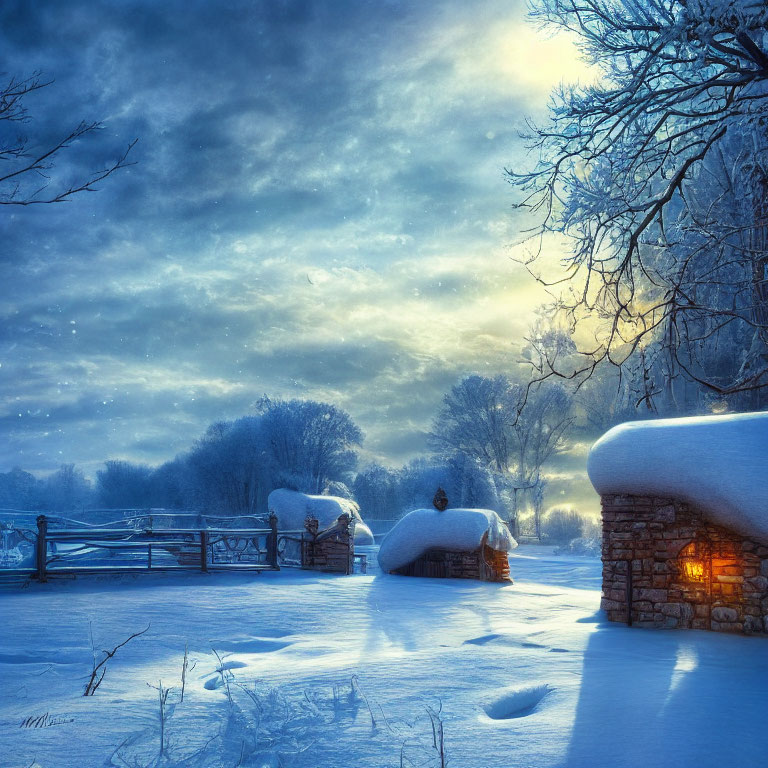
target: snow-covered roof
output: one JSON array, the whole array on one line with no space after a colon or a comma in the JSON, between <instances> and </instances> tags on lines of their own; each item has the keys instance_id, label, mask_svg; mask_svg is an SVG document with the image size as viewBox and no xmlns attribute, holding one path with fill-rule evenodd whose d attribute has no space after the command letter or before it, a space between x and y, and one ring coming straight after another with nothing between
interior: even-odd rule
<instances>
[{"instance_id":1,"label":"snow-covered roof","mask_svg":"<svg viewBox=\"0 0 768 768\"><path fill-rule=\"evenodd\" d=\"M268 495L268 509L278 517L278 529L283 530L303 530L306 517L311 516L317 519L321 530L334 524L340 515L347 514L356 520L355 537L355 544L372 544L374 540L371 531L361 518L358 503L338 496L310 495L287 489L276 489Z\"/></svg>"},{"instance_id":2,"label":"snow-covered roof","mask_svg":"<svg viewBox=\"0 0 768 768\"><path fill-rule=\"evenodd\" d=\"M418 509L409 513L397 522L381 543L378 558L379 565L383 571L388 572L402 567L413 561L429 549L441 549L461 551L472 551L481 544L484 534L488 533L488 546L501 551L509 551L518 546L506 525L494 511L485 509L450 509L440 512L435 509Z\"/></svg>"},{"instance_id":3,"label":"snow-covered roof","mask_svg":"<svg viewBox=\"0 0 768 768\"><path fill-rule=\"evenodd\" d=\"M673 497L687 502L696 507L712 521L747 536L768 539L768 412L631 422L612 428L595 443L588 457L587 470L592 483L599 494L622 494Z\"/></svg>"}]
</instances>

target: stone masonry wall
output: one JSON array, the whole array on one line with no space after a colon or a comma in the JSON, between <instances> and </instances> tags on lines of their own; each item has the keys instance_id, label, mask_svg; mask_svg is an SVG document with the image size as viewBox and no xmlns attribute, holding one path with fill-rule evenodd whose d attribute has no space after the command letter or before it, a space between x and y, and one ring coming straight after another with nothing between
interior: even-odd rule
<instances>
[{"instance_id":1,"label":"stone masonry wall","mask_svg":"<svg viewBox=\"0 0 768 768\"><path fill-rule=\"evenodd\" d=\"M323 531L319 531L319 524L317 519L308 517L305 521L305 527L311 537L303 543L302 562L302 568L312 570L350 574L354 571L354 544L355 522L348 514L342 514L334 525Z\"/></svg>"},{"instance_id":2,"label":"stone masonry wall","mask_svg":"<svg viewBox=\"0 0 768 768\"><path fill-rule=\"evenodd\" d=\"M603 522L603 596L601 606L611 621L630 622L636 626L705 629L721 631L768 634L768 543L751 540L722 527L711 524L697 511L684 503L670 499L621 495L602 496ZM689 573L684 562L689 552L697 564L694 577ZM628 618L628 606L631 602L631 612Z\"/></svg>"}]
</instances>

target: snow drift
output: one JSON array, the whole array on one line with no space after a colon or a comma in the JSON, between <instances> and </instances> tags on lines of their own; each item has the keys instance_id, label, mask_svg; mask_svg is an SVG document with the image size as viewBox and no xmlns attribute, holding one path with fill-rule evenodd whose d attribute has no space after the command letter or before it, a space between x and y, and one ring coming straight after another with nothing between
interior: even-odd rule
<instances>
[{"instance_id":1,"label":"snow drift","mask_svg":"<svg viewBox=\"0 0 768 768\"><path fill-rule=\"evenodd\" d=\"M470 551L479 547L486 532L488 536L487 545L499 551L507 552L517 547L517 543L511 535L506 525L493 510L481 509L447 509L441 513L435 509L416 509L399 520L383 540L380 546L378 561L382 571L387 572L400 568L415 560L429 549L442 549L458 551Z\"/></svg>"},{"instance_id":2,"label":"snow drift","mask_svg":"<svg viewBox=\"0 0 768 768\"><path fill-rule=\"evenodd\" d=\"M268 509L278 517L278 530L303 530L306 517L311 516L318 520L321 530L334 524L339 516L346 513L356 520L354 544L367 545L375 543L373 535L360 516L359 507L356 502L341 497L318 495L309 495L286 489L278 489L271 492L268 498Z\"/></svg>"},{"instance_id":3,"label":"snow drift","mask_svg":"<svg viewBox=\"0 0 768 768\"><path fill-rule=\"evenodd\" d=\"M625 423L610 430L594 444L588 458L587 469L591 482L599 494L647 495L678 498L696 507L712 521L747 536L768 539L768 413L748 413L731 415L670 419Z\"/></svg>"}]
</instances>

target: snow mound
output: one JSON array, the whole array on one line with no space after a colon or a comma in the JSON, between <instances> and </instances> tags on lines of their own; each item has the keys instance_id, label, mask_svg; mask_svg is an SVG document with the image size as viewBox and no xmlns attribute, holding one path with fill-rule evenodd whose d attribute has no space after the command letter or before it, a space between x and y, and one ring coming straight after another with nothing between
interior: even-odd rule
<instances>
[{"instance_id":1,"label":"snow mound","mask_svg":"<svg viewBox=\"0 0 768 768\"><path fill-rule=\"evenodd\" d=\"M435 509L416 509L399 520L383 540L379 548L378 561L383 572L396 570L415 560L429 549L442 549L460 551L471 551L480 546L484 535L488 534L488 545L496 550L508 552L517 547L517 543L511 535L506 525L493 510L481 509L450 509L440 512Z\"/></svg>"},{"instance_id":2,"label":"snow mound","mask_svg":"<svg viewBox=\"0 0 768 768\"><path fill-rule=\"evenodd\" d=\"M292 645L292 642L271 639L259 638L255 638L223 641L215 641L210 644L219 651L234 653L247 653L251 654L266 653L277 651Z\"/></svg>"},{"instance_id":3,"label":"snow mound","mask_svg":"<svg viewBox=\"0 0 768 768\"><path fill-rule=\"evenodd\" d=\"M768 413L746 413L731 415L657 420L625 423L610 430L597 441L589 454L587 468L591 482L599 494L622 494L673 497L694 505L713 522L732 529L746 536L768 539Z\"/></svg>"},{"instance_id":4,"label":"snow mound","mask_svg":"<svg viewBox=\"0 0 768 768\"><path fill-rule=\"evenodd\" d=\"M365 545L374 543L373 535L360 516L359 507L356 502L341 497L320 495L309 495L286 489L276 489L268 495L268 509L278 517L278 530L303 530L306 517L311 516L317 519L321 530L334 524L339 516L346 513L356 520L355 537L355 544Z\"/></svg>"}]
</instances>

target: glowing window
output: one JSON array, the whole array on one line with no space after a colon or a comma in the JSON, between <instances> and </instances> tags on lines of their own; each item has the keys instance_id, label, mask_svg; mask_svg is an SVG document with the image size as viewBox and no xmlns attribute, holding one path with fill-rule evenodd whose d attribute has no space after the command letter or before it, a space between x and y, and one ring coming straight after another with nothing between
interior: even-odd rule
<instances>
[{"instance_id":1,"label":"glowing window","mask_svg":"<svg viewBox=\"0 0 768 768\"><path fill-rule=\"evenodd\" d=\"M705 571L703 554L695 542L691 542L682 549L679 556L682 576L686 581L693 582L703 582L705 579Z\"/></svg>"}]
</instances>

